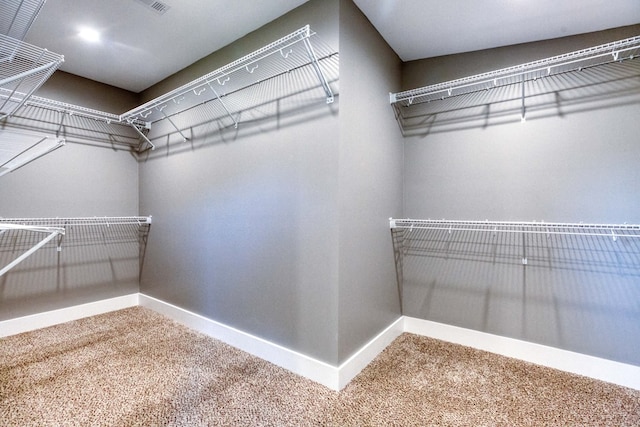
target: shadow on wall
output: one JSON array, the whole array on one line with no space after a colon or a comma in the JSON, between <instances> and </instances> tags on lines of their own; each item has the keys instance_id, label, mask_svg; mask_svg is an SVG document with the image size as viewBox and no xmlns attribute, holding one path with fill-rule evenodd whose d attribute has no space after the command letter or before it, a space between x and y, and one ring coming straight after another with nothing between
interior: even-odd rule
<instances>
[{"instance_id":1,"label":"shadow on wall","mask_svg":"<svg viewBox=\"0 0 640 427\"><path fill-rule=\"evenodd\" d=\"M103 120L98 120L40 107L35 104L27 104L10 117L0 120L0 129L15 128L47 134L62 138L67 142L89 145L99 147L130 151L135 147L139 145L138 136L131 126L114 121L108 123Z\"/></svg>"},{"instance_id":2,"label":"shadow on wall","mask_svg":"<svg viewBox=\"0 0 640 427\"><path fill-rule=\"evenodd\" d=\"M403 233L402 237L394 236L394 242L402 242L401 246L395 245L396 259L400 258L399 271L402 278L403 314L410 316L511 337L632 364L640 365L640 305L640 239L585 236L508 233L449 232L445 230L394 230L393 233Z\"/></svg>"},{"instance_id":3,"label":"shadow on wall","mask_svg":"<svg viewBox=\"0 0 640 427\"><path fill-rule=\"evenodd\" d=\"M96 300L96 295L105 298L138 292L139 280L149 228L128 225L115 225L83 227L67 226L64 236L56 237L0 277L0 320L31 314L35 308L36 312L58 308L71 300L74 304ZM7 230L0 234L0 267L4 267L42 240L42 234L21 230Z\"/></svg>"},{"instance_id":4,"label":"shadow on wall","mask_svg":"<svg viewBox=\"0 0 640 427\"><path fill-rule=\"evenodd\" d=\"M640 58L623 61L625 62L607 64L572 72L552 75L532 80L482 90L446 98L407 104L392 104L399 125L404 135L425 137L430 134L468 129L481 129L491 126L554 116L563 117L569 114L638 102L640 91Z\"/></svg>"}]
</instances>

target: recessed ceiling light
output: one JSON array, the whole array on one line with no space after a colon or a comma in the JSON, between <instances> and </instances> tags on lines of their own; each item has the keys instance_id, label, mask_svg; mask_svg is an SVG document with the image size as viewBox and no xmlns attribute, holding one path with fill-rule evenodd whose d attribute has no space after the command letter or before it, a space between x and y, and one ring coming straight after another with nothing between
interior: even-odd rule
<instances>
[{"instance_id":1,"label":"recessed ceiling light","mask_svg":"<svg viewBox=\"0 0 640 427\"><path fill-rule=\"evenodd\" d=\"M78 34L81 38L87 41L92 42L98 42L100 39L100 33L97 31L93 29L87 28L82 28Z\"/></svg>"}]
</instances>

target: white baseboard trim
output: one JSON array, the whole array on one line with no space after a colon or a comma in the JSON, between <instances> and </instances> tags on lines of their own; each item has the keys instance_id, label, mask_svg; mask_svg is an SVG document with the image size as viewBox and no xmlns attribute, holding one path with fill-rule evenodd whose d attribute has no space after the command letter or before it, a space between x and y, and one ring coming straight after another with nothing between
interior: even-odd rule
<instances>
[{"instance_id":1,"label":"white baseboard trim","mask_svg":"<svg viewBox=\"0 0 640 427\"><path fill-rule=\"evenodd\" d=\"M189 327L328 387L337 391L343 388L398 336L404 332L413 333L494 353L635 389L640 391L640 367L533 343L440 323L404 316L400 317L343 363L337 367L189 311L143 294L131 294L118 297L12 319L0 321L0 337L5 337L99 314L140 305L160 313Z\"/></svg>"},{"instance_id":2,"label":"white baseboard trim","mask_svg":"<svg viewBox=\"0 0 640 427\"><path fill-rule=\"evenodd\" d=\"M219 340L267 361L333 389L337 391L339 384L338 368L326 363L252 335L232 327L223 324L146 295L140 293L139 300L141 306L151 309L195 330Z\"/></svg>"},{"instance_id":3,"label":"white baseboard trim","mask_svg":"<svg viewBox=\"0 0 640 427\"><path fill-rule=\"evenodd\" d=\"M0 337L4 337L47 327L83 318L97 315L138 305L138 293L127 295L83 304L15 318L3 321L0 321Z\"/></svg>"},{"instance_id":4,"label":"white baseboard trim","mask_svg":"<svg viewBox=\"0 0 640 427\"><path fill-rule=\"evenodd\" d=\"M560 370L635 389L640 391L640 367L552 347L487 333L420 319L404 316L404 331L482 350Z\"/></svg>"},{"instance_id":5,"label":"white baseboard trim","mask_svg":"<svg viewBox=\"0 0 640 427\"><path fill-rule=\"evenodd\" d=\"M399 318L376 336L340 365L339 369L339 379L338 390L342 389L387 347L395 339L404 332L404 321L403 316Z\"/></svg>"},{"instance_id":6,"label":"white baseboard trim","mask_svg":"<svg viewBox=\"0 0 640 427\"><path fill-rule=\"evenodd\" d=\"M329 364L226 325L149 296L140 293L139 298L140 305L153 310L191 328L277 365L297 374L324 385L333 390L339 391L345 386L385 348L398 336L403 332L403 321L402 316L389 326L338 367Z\"/></svg>"}]
</instances>

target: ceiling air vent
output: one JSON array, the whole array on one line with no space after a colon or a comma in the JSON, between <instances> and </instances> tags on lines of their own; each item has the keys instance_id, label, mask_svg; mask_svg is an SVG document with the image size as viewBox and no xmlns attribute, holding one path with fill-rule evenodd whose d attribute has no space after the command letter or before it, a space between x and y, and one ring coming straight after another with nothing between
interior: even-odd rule
<instances>
[{"instance_id":1,"label":"ceiling air vent","mask_svg":"<svg viewBox=\"0 0 640 427\"><path fill-rule=\"evenodd\" d=\"M148 8L161 15L165 13L170 7L169 5L160 1L154 0L137 0L138 2L143 4L144 5Z\"/></svg>"}]
</instances>

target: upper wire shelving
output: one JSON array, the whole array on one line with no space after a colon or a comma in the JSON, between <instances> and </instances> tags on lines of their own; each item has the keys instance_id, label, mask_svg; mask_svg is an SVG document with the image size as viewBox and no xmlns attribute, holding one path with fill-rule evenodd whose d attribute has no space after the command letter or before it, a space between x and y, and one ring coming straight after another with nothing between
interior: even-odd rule
<instances>
[{"instance_id":1,"label":"upper wire shelving","mask_svg":"<svg viewBox=\"0 0 640 427\"><path fill-rule=\"evenodd\" d=\"M259 85L264 82L306 67L310 67L318 85L324 92L327 104L334 102L334 94L320 62L324 59L335 55L335 53L324 49L317 53L310 39L315 35L308 25L249 54L154 99L121 115L120 119L129 123L137 121L149 124L167 119L186 140L179 127L171 120L172 116L196 106L213 101L217 102L232 125L238 127L238 111L252 107L251 97L243 96L243 90ZM271 96L277 97L278 93Z\"/></svg>"},{"instance_id":2,"label":"upper wire shelving","mask_svg":"<svg viewBox=\"0 0 640 427\"><path fill-rule=\"evenodd\" d=\"M39 13L46 0L3 0L0 4L0 33L19 40L23 40Z\"/></svg>"},{"instance_id":3,"label":"upper wire shelving","mask_svg":"<svg viewBox=\"0 0 640 427\"><path fill-rule=\"evenodd\" d=\"M131 110L119 115L31 95L33 90L25 92L22 87L10 90L0 89L0 106L3 100L13 106L12 111L5 113L5 117L13 113L21 106L36 112L30 114L38 117L40 111L54 111L60 114L59 122L54 133L59 135L67 117L103 123L110 127L125 126L135 131L135 141L128 144L132 149L139 152L156 147L147 136L152 124L166 119L186 141L182 126L176 124L173 117L196 106L215 104L216 110L209 119L226 118L230 126L238 127L241 112L286 96L291 92L307 90L311 87L319 88L327 103L333 103L335 94L331 86L332 79L337 79L337 69L338 53L319 40L314 32L307 25L241 58L202 76L178 88L157 97Z\"/></svg>"},{"instance_id":4,"label":"upper wire shelving","mask_svg":"<svg viewBox=\"0 0 640 427\"><path fill-rule=\"evenodd\" d=\"M525 120L530 103L535 106L534 98L551 93L605 83L609 81L636 77L639 73L637 64L640 56L640 35L621 40L510 67L453 80L390 94L390 102L394 109L401 128L405 130L431 123L424 117L478 107L482 107L481 114L487 114L486 107L491 104L511 101L510 108L514 107L520 112L521 120ZM634 62L634 66L620 67L620 63Z\"/></svg>"},{"instance_id":5,"label":"upper wire shelving","mask_svg":"<svg viewBox=\"0 0 640 427\"><path fill-rule=\"evenodd\" d=\"M0 119L8 117L25 104L28 99L53 73L60 66L64 60L63 56L22 41L36 19L46 0L5 0L0 3Z\"/></svg>"},{"instance_id":6,"label":"upper wire shelving","mask_svg":"<svg viewBox=\"0 0 640 427\"><path fill-rule=\"evenodd\" d=\"M37 89L48 79L64 60L63 56L0 33L0 119L9 116L22 106Z\"/></svg>"}]
</instances>

